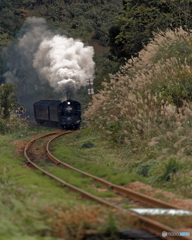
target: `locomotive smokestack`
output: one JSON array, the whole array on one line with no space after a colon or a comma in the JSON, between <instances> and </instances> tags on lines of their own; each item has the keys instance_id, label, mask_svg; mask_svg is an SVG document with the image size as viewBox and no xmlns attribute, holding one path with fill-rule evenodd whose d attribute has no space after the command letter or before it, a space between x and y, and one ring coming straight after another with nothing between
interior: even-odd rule
<instances>
[{"instance_id":1,"label":"locomotive smokestack","mask_svg":"<svg viewBox=\"0 0 192 240\"><path fill-rule=\"evenodd\" d=\"M71 99L71 95L72 95L71 91L68 90L66 93L67 99Z\"/></svg>"}]
</instances>

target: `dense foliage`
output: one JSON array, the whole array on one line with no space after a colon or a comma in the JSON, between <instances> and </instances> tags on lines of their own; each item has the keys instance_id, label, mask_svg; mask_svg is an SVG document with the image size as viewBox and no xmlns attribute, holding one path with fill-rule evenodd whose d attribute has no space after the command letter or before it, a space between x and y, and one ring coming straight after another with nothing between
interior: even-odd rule
<instances>
[{"instance_id":1,"label":"dense foliage","mask_svg":"<svg viewBox=\"0 0 192 240\"><path fill-rule=\"evenodd\" d=\"M16 86L11 84L6 84L1 86L0 87L0 112L2 112L2 115L3 119L8 119L10 117L11 111L13 111L17 106L18 108L18 101L17 97L18 91Z\"/></svg>"},{"instance_id":2,"label":"dense foliage","mask_svg":"<svg viewBox=\"0 0 192 240\"><path fill-rule=\"evenodd\" d=\"M16 35L15 34L21 26L26 16L31 16L42 17L47 19L48 23L54 27L69 31L73 37L80 38L84 41L89 41L91 37L93 37L99 40L101 44L107 46L108 38L108 29L112 24L114 16L122 9L122 2L113 0L91 1L86 0L78 1L73 0L69 1L47 0L29 0L27 1L21 0L22 1L14 0L13 1L9 0L7 1L3 0L0 4L0 25L6 32L12 36Z\"/></svg>"},{"instance_id":3,"label":"dense foliage","mask_svg":"<svg viewBox=\"0 0 192 240\"><path fill-rule=\"evenodd\" d=\"M110 40L109 44L111 48L111 53L118 58L121 63L125 62L125 58L129 59L132 56L136 56L139 51L146 45L153 36L153 32L157 32L160 30L164 31L168 28L174 29L182 26L185 30L192 27L192 20L191 16L192 10L192 1L188 0L177 0L173 1L165 0L166 1L158 0L159 1L152 0L148 1L130 0L125 0L123 10L115 19L116 24L110 28L109 32L110 34Z\"/></svg>"},{"instance_id":4,"label":"dense foliage","mask_svg":"<svg viewBox=\"0 0 192 240\"><path fill-rule=\"evenodd\" d=\"M115 167L124 166L125 169L131 172L133 171L147 178L153 183L157 184L162 183L166 186L184 186L186 192L190 190L192 181L191 174L192 165L189 166L191 159L192 150L191 146L192 106L192 73L191 69L192 65L192 34L180 28L174 31L169 29L154 35L154 39L143 49L139 52L139 56L129 60L116 75L111 75L109 83L103 82L104 89L94 96L94 105L89 107L85 114L85 119L90 127L96 131L102 133L108 143L113 147L117 147L123 151L119 154L119 158L114 164ZM186 183L186 179L191 179L187 182Z\"/></svg>"},{"instance_id":5,"label":"dense foliage","mask_svg":"<svg viewBox=\"0 0 192 240\"><path fill-rule=\"evenodd\" d=\"M20 120L15 112L15 110L18 106L18 90L16 86L12 84L6 84L0 86L0 135L3 134L9 134L21 131L21 130L25 130L26 132L27 126L27 125L25 121L24 120Z\"/></svg>"},{"instance_id":6,"label":"dense foliage","mask_svg":"<svg viewBox=\"0 0 192 240\"><path fill-rule=\"evenodd\" d=\"M109 37L108 30L113 24L113 19L122 8L122 2L114 0L99 0L95 1L87 0L78 1L74 0L64 0L60 1L56 0L5 0L0 1L0 51L12 38L21 34L19 31L27 16L31 16L42 17L46 19L49 26L52 30L58 29L61 34L70 35L75 38L80 38L83 42L88 43L92 39L98 42L98 47L103 45L107 49ZM96 85L94 87L96 92L101 88L101 84L104 78L109 79L108 73L115 73L118 69L120 63L109 60L108 56L103 57L96 54L95 59L97 67L96 68L95 81ZM3 83L3 73L7 69L3 69L3 61L1 57L0 62L0 84ZM80 94L80 95L84 95L84 91ZM50 95L49 89L47 95ZM80 96L81 99L84 96Z\"/></svg>"}]
</instances>

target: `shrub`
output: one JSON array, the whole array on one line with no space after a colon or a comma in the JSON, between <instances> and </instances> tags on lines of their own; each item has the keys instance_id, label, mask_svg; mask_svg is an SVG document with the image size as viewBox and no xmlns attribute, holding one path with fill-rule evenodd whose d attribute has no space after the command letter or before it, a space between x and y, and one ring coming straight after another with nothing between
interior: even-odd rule
<instances>
[{"instance_id":1,"label":"shrub","mask_svg":"<svg viewBox=\"0 0 192 240\"><path fill-rule=\"evenodd\" d=\"M113 240L117 239L119 229L115 220L114 215L113 217L112 213L109 213L107 225L105 227L101 228L101 229L105 231L110 238L108 239L115 239Z\"/></svg>"},{"instance_id":2,"label":"shrub","mask_svg":"<svg viewBox=\"0 0 192 240\"><path fill-rule=\"evenodd\" d=\"M162 180L168 181L170 180L170 176L173 172L174 175L181 167L181 164L174 158L170 158L169 162L168 163L164 163L164 172L161 177Z\"/></svg>"},{"instance_id":3,"label":"shrub","mask_svg":"<svg viewBox=\"0 0 192 240\"><path fill-rule=\"evenodd\" d=\"M80 148L91 148L95 146L91 141L86 141L88 142L83 143Z\"/></svg>"},{"instance_id":4,"label":"shrub","mask_svg":"<svg viewBox=\"0 0 192 240\"><path fill-rule=\"evenodd\" d=\"M146 162L138 166L135 171L136 173L145 177L147 177L150 169L155 165L155 161L151 160L151 161Z\"/></svg>"},{"instance_id":5,"label":"shrub","mask_svg":"<svg viewBox=\"0 0 192 240\"><path fill-rule=\"evenodd\" d=\"M22 130L23 131L27 131L28 127L28 125L25 119L22 119L22 120L18 118L16 114L12 111L10 114L10 118L9 119L5 119L1 118L1 113L0 116L0 134L4 135L5 134L9 134L17 132Z\"/></svg>"},{"instance_id":6,"label":"shrub","mask_svg":"<svg viewBox=\"0 0 192 240\"><path fill-rule=\"evenodd\" d=\"M18 90L16 86L12 84L5 84L0 86L0 108L1 114L3 118L4 119L8 119L10 117L11 111L12 111L17 107L19 106L18 102L17 93L18 95Z\"/></svg>"}]
</instances>

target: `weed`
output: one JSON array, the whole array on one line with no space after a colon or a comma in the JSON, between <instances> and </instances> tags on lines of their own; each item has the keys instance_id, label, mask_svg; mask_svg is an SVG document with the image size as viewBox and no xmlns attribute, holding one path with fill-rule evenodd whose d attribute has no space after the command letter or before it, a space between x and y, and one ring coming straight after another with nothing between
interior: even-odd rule
<instances>
[{"instance_id":1,"label":"weed","mask_svg":"<svg viewBox=\"0 0 192 240\"><path fill-rule=\"evenodd\" d=\"M41 167L44 166L46 166L46 162L42 160L40 160L38 165Z\"/></svg>"},{"instance_id":2,"label":"weed","mask_svg":"<svg viewBox=\"0 0 192 240\"><path fill-rule=\"evenodd\" d=\"M135 206L127 205L123 206L122 207L122 208L127 209L135 208Z\"/></svg>"},{"instance_id":3,"label":"weed","mask_svg":"<svg viewBox=\"0 0 192 240\"><path fill-rule=\"evenodd\" d=\"M152 197L157 198L159 198L164 197L163 193L157 193Z\"/></svg>"},{"instance_id":4,"label":"weed","mask_svg":"<svg viewBox=\"0 0 192 240\"><path fill-rule=\"evenodd\" d=\"M162 180L168 181L170 180L170 176L171 174L175 174L181 167L181 164L174 158L169 158L171 159L167 162L169 163L164 163L164 172L161 177Z\"/></svg>"},{"instance_id":5,"label":"weed","mask_svg":"<svg viewBox=\"0 0 192 240\"><path fill-rule=\"evenodd\" d=\"M102 184L98 182L95 184L96 188L100 188L104 185Z\"/></svg>"},{"instance_id":6,"label":"weed","mask_svg":"<svg viewBox=\"0 0 192 240\"><path fill-rule=\"evenodd\" d=\"M89 161L85 160L87 155L87 153L86 152L82 159L81 153L81 149L80 151L78 147L78 142L75 149L67 144L68 140L69 142L69 137L73 137L71 135L67 138L64 137L57 140L55 140L54 145L55 147L54 156L63 161L81 170L102 178L106 178L106 180L111 182L115 184L122 185L128 184L130 182L134 181L139 180L143 181L143 178L135 174L132 174L122 173L122 171L117 170L110 168L106 166L106 157L101 159L101 161L97 162L95 160L95 156L93 161L94 152L98 153L98 149L93 149L93 154L91 153L89 157ZM109 158L115 157L113 155L108 153ZM82 138L85 138L85 135L82 135ZM107 152L103 150L103 154ZM64 159L64 156L68 156L66 157ZM115 164L115 161L112 163Z\"/></svg>"},{"instance_id":7,"label":"weed","mask_svg":"<svg viewBox=\"0 0 192 240\"><path fill-rule=\"evenodd\" d=\"M135 171L136 173L145 177L147 177L150 170L156 163L154 160L150 160L152 161L149 161L139 165L136 169Z\"/></svg>"},{"instance_id":8,"label":"weed","mask_svg":"<svg viewBox=\"0 0 192 240\"><path fill-rule=\"evenodd\" d=\"M103 229L108 236L108 238L106 238L112 240L117 238L118 233L119 229L118 229L116 221L113 215L112 214L111 212L108 217L107 225L101 228L102 231Z\"/></svg>"},{"instance_id":9,"label":"weed","mask_svg":"<svg viewBox=\"0 0 192 240\"><path fill-rule=\"evenodd\" d=\"M39 138L41 139L37 139L36 142L43 142L45 140L43 139Z\"/></svg>"},{"instance_id":10,"label":"weed","mask_svg":"<svg viewBox=\"0 0 192 240\"><path fill-rule=\"evenodd\" d=\"M128 199L123 199L119 201L122 203L128 203L132 200Z\"/></svg>"},{"instance_id":11,"label":"weed","mask_svg":"<svg viewBox=\"0 0 192 240\"><path fill-rule=\"evenodd\" d=\"M186 147L184 153L188 156L192 155L192 147L191 146L187 146L189 147Z\"/></svg>"},{"instance_id":12,"label":"weed","mask_svg":"<svg viewBox=\"0 0 192 240\"><path fill-rule=\"evenodd\" d=\"M90 141L86 141L88 142L83 143L80 148L91 148L95 146L95 144L94 144Z\"/></svg>"},{"instance_id":13,"label":"weed","mask_svg":"<svg viewBox=\"0 0 192 240\"><path fill-rule=\"evenodd\" d=\"M146 190L144 189L140 189L139 192L140 193L144 194L145 192L146 194Z\"/></svg>"},{"instance_id":14,"label":"weed","mask_svg":"<svg viewBox=\"0 0 192 240\"><path fill-rule=\"evenodd\" d=\"M167 201L171 200L170 199L169 197L164 197L166 198L162 198L161 200L166 202Z\"/></svg>"}]
</instances>

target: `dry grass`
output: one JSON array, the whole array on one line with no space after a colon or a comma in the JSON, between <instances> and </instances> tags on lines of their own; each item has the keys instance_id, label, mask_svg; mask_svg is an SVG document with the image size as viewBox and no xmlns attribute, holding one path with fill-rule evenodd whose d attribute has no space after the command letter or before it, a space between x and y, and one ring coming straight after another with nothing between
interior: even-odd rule
<instances>
[{"instance_id":1,"label":"dry grass","mask_svg":"<svg viewBox=\"0 0 192 240\"><path fill-rule=\"evenodd\" d=\"M145 140L148 142L153 142L152 147L157 141L150 140L155 136L164 135L168 132L173 132L179 127L184 125L188 121L190 121L192 114L192 104L186 101L181 108L177 108L166 99L163 97L161 92L155 92L154 88L158 88L158 84L162 86L162 82L166 85L171 86L177 84L182 80L182 75L186 78L192 76L191 68L185 60L185 64L173 57L166 59L162 59L154 63L156 58L159 53L158 50L163 46L168 47L175 42L185 40L190 41L190 38L184 30L180 28L174 32L170 30L168 30L164 33L155 34L154 40L141 51L138 58L134 58L128 61L126 65L115 75L110 76L111 80L110 83L103 82L104 89L94 96L93 100L94 104L88 108L85 114L87 125L94 125L98 128L104 130L109 136L113 133L124 142L136 143L141 140Z\"/></svg>"},{"instance_id":2,"label":"dry grass","mask_svg":"<svg viewBox=\"0 0 192 240\"><path fill-rule=\"evenodd\" d=\"M64 206L57 207L55 210L51 207L47 207L44 212L43 212L48 220L48 224L52 225L57 236L61 238L73 240L73 239L77 240L83 239L84 235L86 231L91 229L97 230L104 233L107 229L112 228L120 229L130 227L137 221L127 213L120 212L116 210L110 210L100 206L96 205L87 207L82 205L72 207ZM109 220L110 217L114 218L114 222ZM53 221L49 221L50 218Z\"/></svg>"},{"instance_id":3,"label":"dry grass","mask_svg":"<svg viewBox=\"0 0 192 240\"><path fill-rule=\"evenodd\" d=\"M191 142L192 144L192 99L191 95L192 89L192 33L188 33L181 28L174 31L168 30L164 33L154 34L154 38L140 53L138 58L133 58L126 63L116 75L110 75L110 83L103 82L103 89L93 97L93 106L90 105L88 109L85 113L85 118L87 125L99 130L107 136L109 142L120 148L122 153L119 154L119 161L115 164L130 171L142 165L143 169L138 172L146 172L146 177L153 176L153 182L157 180L157 176L163 173L165 167L160 163L168 163L172 156L180 162L184 159L188 164L192 153ZM191 189L192 177L187 183L185 177L179 179L182 170L186 174L191 171L192 167L189 163L187 167L177 172L167 183L169 187L180 186L184 186L182 192L186 192Z\"/></svg>"}]
</instances>

